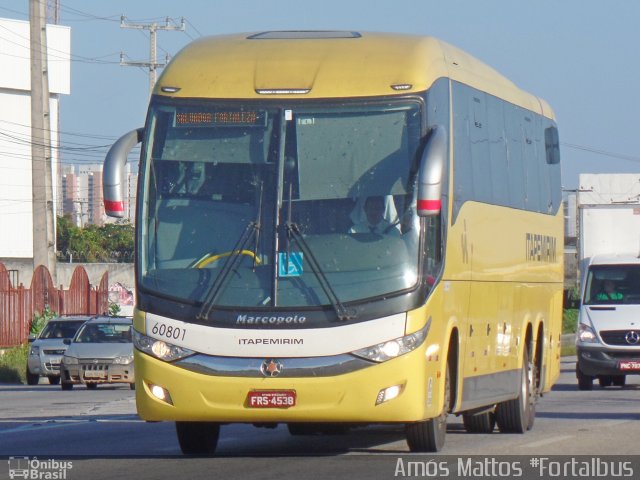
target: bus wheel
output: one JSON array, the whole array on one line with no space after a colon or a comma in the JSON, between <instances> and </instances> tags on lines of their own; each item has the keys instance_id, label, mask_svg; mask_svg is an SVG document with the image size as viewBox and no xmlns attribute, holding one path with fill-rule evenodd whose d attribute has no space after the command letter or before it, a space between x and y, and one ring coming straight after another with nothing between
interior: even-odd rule
<instances>
[{"instance_id":1,"label":"bus wheel","mask_svg":"<svg viewBox=\"0 0 640 480\"><path fill-rule=\"evenodd\" d=\"M576 374L578 385L579 390L583 391L592 390L593 388L593 383L594 377L585 374L581 371L578 363L576 363Z\"/></svg>"},{"instance_id":2,"label":"bus wheel","mask_svg":"<svg viewBox=\"0 0 640 480\"><path fill-rule=\"evenodd\" d=\"M535 363L529 359L529 352L525 346L523 356L523 362L520 389L520 393L516 399L506 401L497 405L496 410L496 422L501 432L506 433L524 433L532 427L534 422L537 397L536 390L536 370Z\"/></svg>"},{"instance_id":3,"label":"bus wheel","mask_svg":"<svg viewBox=\"0 0 640 480\"><path fill-rule=\"evenodd\" d=\"M212 455L215 451L217 445L219 434L219 424L211 422L176 422L176 430L179 443L182 453L186 455Z\"/></svg>"},{"instance_id":4,"label":"bus wheel","mask_svg":"<svg viewBox=\"0 0 640 480\"><path fill-rule=\"evenodd\" d=\"M492 433L495 427L496 421L494 412L484 412L477 414L463 414L463 422L465 429L468 433Z\"/></svg>"},{"instance_id":5,"label":"bus wheel","mask_svg":"<svg viewBox=\"0 0 640 480\"><path fill-rule=\"evenodd\" d=\"M445 443L447 419L451 396L451 387L449 367L449 362L447 362L444 391L445 397L442 411L438 417L419 422L406 424L406 436L408 445L411 452L437 452L441 450Z\"/></svg>"}]
</instances>

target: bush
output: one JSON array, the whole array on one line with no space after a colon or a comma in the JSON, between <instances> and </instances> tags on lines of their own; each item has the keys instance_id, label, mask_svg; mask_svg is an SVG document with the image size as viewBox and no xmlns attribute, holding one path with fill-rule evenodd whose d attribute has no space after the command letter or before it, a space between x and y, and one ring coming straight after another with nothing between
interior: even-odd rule
<instances>
[{"instance_id":1,"label":"bush","mask_svg":"<svg viewBox=\"0 0 640 480\"><path fill-rule=\"evenodd\" d=\"M4 354L0 355L0 382L5 383L26 383L26 368L29 345L27 344L20 346L4 350Z\"/></svg>"},{"instance_id":2,"label":"bush","mask_svg":"<svg viewBox=\"0 0 640 480\"><path fill-rule=\"evenodd\" d=\"M36 336L41 332L46 325L49 320L58 316L56 312L52 311L49 306L46 306L42 313L38 312L35 312L32 321L31 326L30 333Z\"/></svg>"},{"instance_id":3,"label":"bush","mask_svg":"<svg viewBox=\"0 0 640 480\"><path fill-rule=\"evenodd\" d=\"M563 314L563 318L562 333L564 334L575 333L577 328L578 309L564 309Z\"/></svg>"}]
</instances>

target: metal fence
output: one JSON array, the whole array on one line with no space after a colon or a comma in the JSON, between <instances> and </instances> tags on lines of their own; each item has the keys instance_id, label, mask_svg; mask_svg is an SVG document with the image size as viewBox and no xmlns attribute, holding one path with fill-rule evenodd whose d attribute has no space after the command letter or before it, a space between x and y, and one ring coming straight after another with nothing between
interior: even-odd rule
<instances>
[{"instance_id":1,"label":"metal fence","mask_svg":"<svg viewBox=\"0 0 640 480\"><path fill-rule=\"evenodd\" d=\"M91 287L86 270L81 265L75 268L68 290L54 287L51 276L46 267L40 266L35 270L29 289L21 285L16 287L12 284L9 274L4 264L0 263L0 347L15 346L23 344L27 341L33 318L35 313L42 313L47 307L52 311L62 315L79 314L100 314L108 312L108 272L104 273L98 286Z\"/></svg>"}]
</instances>

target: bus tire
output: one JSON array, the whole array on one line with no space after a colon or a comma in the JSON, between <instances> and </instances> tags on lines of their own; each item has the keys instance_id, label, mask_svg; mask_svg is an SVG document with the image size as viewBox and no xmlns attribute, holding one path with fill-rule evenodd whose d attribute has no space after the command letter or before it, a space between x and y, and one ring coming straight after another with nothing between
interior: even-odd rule
<instances>
[{"instance_id":1,"label":"bus tire","mask_svg":"<svg viewBox=\"0 0 640 480\"><path fill-rule=\"evenodd\" d=\"M450 405L451 393L450 368L449 362L447 362L445 377L445 396L441 413L438 417L418 422L406 424L406 437L409 448L411 452L437 452L441 450L445 444L447 421L448 412Z\"/></svg>"},{"instance_id":2,"label":"bus tire","mask_svg":"<svg viewBox=\"0 0 640 480\"><path fill-rule=\"evenodd\" d=\"M466 432L471 433L492 433L496 424L495 414L492 412L484 412L477 414L463 414L463 422Z\"/></svg>"},{"instance_id":3,"label":"bus tire","mask_svg":"<svg viewBox=\"0 0 640 480\"><path fill-rule=\"evenodd\" d=\"M182 422L178 421L176 424L176 431L180 447L183 454L188 455L212 455L216 450L219 434L219 424L212 422Z\"/></svg>"},{"instance_id":4,"label":"bus tire","mask_svg":"<svg viewBox=\"0 0 640 480\"><path fill-rule=\"evenodd\" d=\"M588 391L593 389L593 385L594 377L584 374L581 370L578 363L576 363L576 374L578 385L579 390L584 391Z\"/></svg>"},{"instance_id":5,"label":"bus tire","mask_svg":"<svg viewBox=\"0 0 640 480\"><path fill-rule=\"evenodd\" d=\"M537 397L536 386L536 369L535 362L530 361L528 348L525 346L523 356L521 381L519 394L517 398L503 402L497 405L496 410L496 422L501 433L523 433L532 428L534 422Z\"/></svg>"}]
</instances>

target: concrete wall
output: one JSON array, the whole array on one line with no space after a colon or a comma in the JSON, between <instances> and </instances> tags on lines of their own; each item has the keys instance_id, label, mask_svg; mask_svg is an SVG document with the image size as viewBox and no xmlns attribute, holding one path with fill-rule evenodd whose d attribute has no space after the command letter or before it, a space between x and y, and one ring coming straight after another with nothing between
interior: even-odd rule
<instances>
[{"instance_id":1,"label":"concrete wall","mask_svg":"<svg viewBox=\"0 0 640 480\"><path fill-rule=\"evenodd\" d=\"M134 288L134 268L133 264L99 263L57 263L58 278L56 284L68 289L74 269L79 265L83 266L88 274L89 280L92 285L98 285L105 271L109 271L109 284L119 283L131 290ZM26 287L30 286L33 273L33 262L29 259L0 259L8 270L18 270L19 282Z\"/></svg>"}]
</instances>

